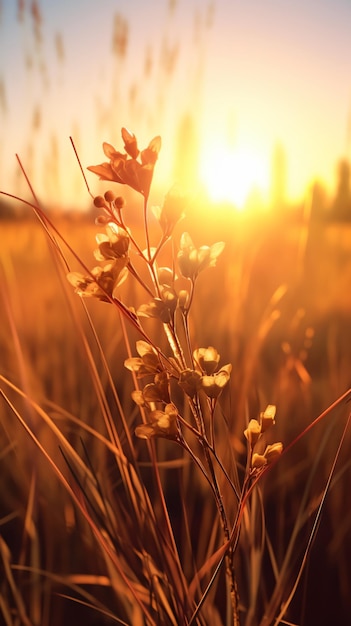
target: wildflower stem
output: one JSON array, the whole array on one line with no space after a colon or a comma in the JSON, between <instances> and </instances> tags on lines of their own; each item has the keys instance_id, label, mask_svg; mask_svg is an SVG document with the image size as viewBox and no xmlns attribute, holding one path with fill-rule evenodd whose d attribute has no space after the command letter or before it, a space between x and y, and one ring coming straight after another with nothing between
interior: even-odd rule
<instances>
[{"instance_id":1,"label":"wildflower stem","mask_svg":"<svg viewBox=\"0 0 351 626\"><path fill-rule=\"evenodd\" d=\"M149 230L148 221L147 216L148 218L148 212L147 197L144 197L144 204L143 208L144 220L144 228L146 240L147 257L150 264L151 266L151 250L150 241Z\"/></svg>"},{"instance_id":2,"label":"wildflower stem","mask_svg":"<svg viewBox=\"0 0 351 626\"><path fill-rule=\"evenodd\" d=\"M202 437L201 433L185 420L180 416L178 414L178 421L195 436L198 441L202 443L203 446L207 446L209 450L213 455L223 474L238 500L240 502L240 495L237 490L235 486L229 476L228 473L220 459L216 454L214 449L213 449L208 441ZM201 471L205 473L207 480L209 480L206 471L198 458L193 456L194 454L190 447L188 443L186 448L188 452L189 451L196 462L201 464ZM182 437L181 442L185 441Z\"/></svg>"},{"instance_id":3,"label":"wildflower stem","mask_svg":"<svg viewBox=\"0 0 351 626\"><path fill-rule=\"evenodd\" d=\"M163 324L163 325L166 336L175 358L176 358L181 368L181 369L185 369L186 365L182 348L173 327L168 323Z\"/></svg>"},{"instance_id":4,"label":"wildflower stem","mask_svg":"<svg viewBox=\"0 0 351 626\"><path fill-rule=\"evenodd\" d=\"M195 284L195 278L193 279L191 279L190 284L191 285L189 295L189 300L187 308L187 313L190 309L193 301L194 296Z\"/></svg>"},{"instance_id":5,"label":"wildflower stem","mask_svg":"<svg viewBox=\"0 0 351 626\"><path fill-rule=\"evenodd\" d=\"M133 235L124 220L122 216L121 210L119 210L118 213L119 217L119 221L117 220L111 211L110 212L114 222L119 226L120 226L127 232L131 242L135 248L138 254L144 259L144 255L139 245L133 236Z\"/></svg>"},{"instance_id":6,"label":"wildflower stem","mask_svg":"<svg viewBox=\"0 0 351 626\"><path fill-rule=\"evenodd\" d=\"M127 265L127 267L130 272L133 276L153 299L154 295L152 291L144 281L138 273L137 271L132 264L130 260Z\"/></svg>"},{"instance_id":7,"label":"wildflower stem","mask_svg":"<svg viewBox=\"0 0 351 626\"><path fill-rule=\"evenodd\" d=\"M69 137L69 138L77 160L80 170L81 173L88 192L91 197L94 198L94 197L91 191L86 177L80 160L78 153L73 140L72 136Z\"/></svg>"},{"instance_id":8,"label":"wildflower stem","mask_svg":"<svg viewBox=\"0 0 351 626\"><path fill-rule=\"evenodd\" d=\"M194 366L192 353L193 353L191 343L188 320L188 308L187 310L182 312L182 319L184 331L187 347L189 358L191 362L191 367L193 367Z\"/></svg>"},{"instance_id":9,"label":"wildflower stem","mask_svg":"<svg viewBox=\"0 0 351 626\"><path fill-rule=\"evenodd\" d=\"M207 442L202 414L200 407L192 400L193 408L193 412L196 417L199 429L202 434L200 441L202 446L207 466L212 482L212 487L215 497L215 499L220 518L224 536L227 543L230 539L230 533L228 521L218 483L216 474L210 452L210 447ZM234 568L234 552L230 544L226 556L226 567L227 577L230 588L230 595L233 617L233 626L239 626L238 601L238 594Z\"/></svg>"},{"instance_id":10,"label":"wildflower stem","mask_svg":"<svg viewBox=\"0 0 351 626\"><path fill-rule=\"evenodd\" d=\"M234 568L234 551L230 544L226 557L226 567L227 577L230 588L230 595L233 617L233 626L239 626L238 601L238 594ZM212 477L214 490L218 509L222 525L224 536L226 541L230 541L230 534L228 522L218 484L215 472L209 452L208 448L204 448L207 463Z\"/></svg>"},{"instance_id":11,"label":"wildflower stem","mask_svg":"<svg viewBox=\"0 0 351 626\"><path fill-rule=\"evenodd\" d=\"M213 400L209 402L210 406L210 439L211 445L215 455L215 443L214 422L214 417L215 403L215 399L211 399Z\"/></svg>"},{"instance_id":12,"label":"wildflower stem","mask_svg":"<svg viewBox=\"0 0 351 626\"><path fill-rule=\"evenodd\" d=\"M151 260L150 258L151 263L154 263L156 259L156 258L166 242L168 238L167 236L163 236L157 246L154 253L153 254Z\"/></svg>"}]
</instances>

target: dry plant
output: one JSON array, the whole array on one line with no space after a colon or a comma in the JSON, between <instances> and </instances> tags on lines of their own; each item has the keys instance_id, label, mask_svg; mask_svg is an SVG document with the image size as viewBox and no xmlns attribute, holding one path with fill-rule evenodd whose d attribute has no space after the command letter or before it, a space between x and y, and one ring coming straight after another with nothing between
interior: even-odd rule
<instances>
[{"instance_id":1,"label":"dry plant","mask_svg":"<svg viewBox=\"0 0 351 626\"><path fill-rule=\"evenodd\" d=\"M104 142L105 163L87 168L104 181L128 186L141 196L142 235L129 218L130 210L122 196L110 190L94 198L94 206L102 212L95 220L105 231L96 235L95 268L89 269L35 200L30 203L48 235L55 259L81 298L99 356L95 357L77 320L96 401L93 425L49 402L38 403L29 391L1 374L1 392L6 408L20 424L58 480L63 506L58 524L74 530L77 542L80 530L97 571L77 574L56 572L54 558L51 570L40 566L40 524L35 518L36 472L30 474L22 535L30 538L30 560L23 543L16 564L4 539L0 546L3 574L0 610L7 626L55 623L46 598L55 592L91 614L97 623L161 626L268 626L289 623L289 610L313 544L349 422L345 424L318 499L312 500L311 484L328 437L311 463L310 474L282 554L277 554L266 525L265 484L274 485L275 465L288 471L289 450L351 396L348 390L285 447L274 438L276 407L270 403L253 416L247 415L240 444L233 434L243 416L228 415L223 401L230 387L232 364L222 364L215 346L218 331L214 322L214 341L208 346L200 345L201 329L191 324L198 283L216 264L224 248L223 242L197 246L187 231L177 238L175 229L186 213L187 199L175 186L166 194L162 206L149 210L148 202L155 164L162 144L157 136L140 152L135 135L123 127L124 153ZM123 373L114 381L107 358L85 304L88 297L116 310L117 333L122 331L127 357L123 361L132 378L134 408L119 398L128 384ZM211 293L198 306L204 317L211 315ZM68 271L62 245L72 256L80 271ZM129 302L136 292L142 303ZM27 572L26 589L20 581ZM96 593L86 591L93 584ZM137 284L137 292L127 285Z\"/></svg>"}]
</instances>

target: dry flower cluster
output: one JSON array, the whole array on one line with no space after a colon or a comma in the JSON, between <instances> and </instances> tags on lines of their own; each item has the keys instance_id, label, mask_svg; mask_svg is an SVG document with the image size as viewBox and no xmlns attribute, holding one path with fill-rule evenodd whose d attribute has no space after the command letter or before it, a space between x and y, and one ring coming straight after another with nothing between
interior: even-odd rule
<instances>
[{"instance_id":1,"label":"dry flower cluster","mask_svg":"<svg viewBox=\"0 0 351 626\"><path fill-rule=\"evenodd\" d=\"M88 275L72 272L67 277L81 297L93 297L117 305L132 321L142 335L136 346L137 356L128 358L124 366L133 373L139 385L132 395L140 410L141 422L135 429L135 435L142 439L166 438L180 445L192 459L205 478L213 494L221 524L233 624L238 625L240 621L239 598L234 563L234 556L239 537L240 523L249 492L266 466L279 457L283 448L280 442L260 447L267 431L275 422L275 406L269 405L257 419L251 419L244 434L247 440L247 468L241 486L236 485L230 469L218 455L216 437L216 420L221 419L217 407L220 397L230 380L232 364L220 365L220 356L214 346L194 347L189 324L196 282L203 271L215 265L224 248L224 242L196 247L189 233L184 231L178 242L174 240L174 228L185 215L186 199L175 187L166 195L162 207L156 207L153 212L159 224L161 233L158 243L154 246L150 241L148 210L148 200L154 169L161 145L161 137L155 137L144 150L140 151L134 134L122 127L122 136L125 152L118 151L106 142L102 146L108 161L87 168L104 180L129 186L143 197L146 250L139 244L125 220L125 203L122 197L109 190L105 194L94 198L94 205L104 211L95 222L105 226L105 233L96 235L97 247L94 254L100 265L93 268ZM126 280L138 280L148 299L137 310L118 299L119 286ZM149 338L142 324L142 318L156 318L168 341L169 353L163 351ZM222 492L223 478L229 484L231 492L237 499L234 517L230 520ZM159 259L164 249L170 253L169 266L159 265ZM147 278L137 269L136 256L145 265Z\"/></svg>"}]
</instances>

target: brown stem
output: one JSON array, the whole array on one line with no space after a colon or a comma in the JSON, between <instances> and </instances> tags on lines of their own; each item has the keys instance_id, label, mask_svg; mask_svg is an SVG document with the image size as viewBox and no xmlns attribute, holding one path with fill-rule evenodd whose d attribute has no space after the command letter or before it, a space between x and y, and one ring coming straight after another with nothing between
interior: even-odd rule
<instances>
[{"instance_id":1,"label":"brown stem","mask_svg":"<svg viewBox=\"0 0 351 626\"><path fill-rule=\"evenodd\" d=\"M199 440L203 449L207 467L209 471L212 482L212 487L215 498L217 509L219 513L223 532L226 542L230 542L231 532L229 528L228 521L218 483L212 459L210 452L210 448L207 442L204 423L201 411L194 401L195 400L191 400L192 411L196 421L198 429L203 436ZM239 602L237 586L234 568L234 551L231 543L226 556L226 571L230 588L230 596L233 615L233 626L240 626L238 606Z\"/></svg>"}]
</instances>

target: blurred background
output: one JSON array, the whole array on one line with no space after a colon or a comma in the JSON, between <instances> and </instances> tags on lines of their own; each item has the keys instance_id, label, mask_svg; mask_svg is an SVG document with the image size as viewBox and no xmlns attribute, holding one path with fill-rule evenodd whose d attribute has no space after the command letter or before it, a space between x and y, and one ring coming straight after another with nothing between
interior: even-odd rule
<instances>
[{"instance_id":1,"label":"blurred background","mask_svg":"<svg viewBox=\"0 0 351 626\"><path fill-rule=\"evenodd\" d=\"M158 133L163 137L163 148L155 182L164 189L176 179L193 188L204 187L212 200L229 201L241 210L250 199L266 207L274 203L295 203L301 201L310 185L318 180L331 198L343 176L345 186L348 173L337 170L340 160L348 161L351 153L351 64L349 34L351 7L346 0L295 1L251 0L247 2L216 0L154 0L148 3L137 0L103 0L98 6L91 0L54 3L43 0L2 0L0 19L0 103L1 111L0 144L1 188L18 191L22 184L14 154L18 152L37 191L47 203L67 207L86 208L87 198L69 141L71 135L84 166L100 161L102 141L119 144L121 125L137 133L142 145Z\"/></svg>"},{"instance_id":2,"label":"blurred background","mask_svg":"<svg viewBox=\"0 0 351 626\"><path fill-rule=\"evenodd\" d=\"M135 132L141 149L156 135L162 135L162 149L155 170L151 202L158 204L175 181L191 198L188 216L175 233L190 230L196 246L224 240L227 246L213 275L199 284L192 316L196 345L215 345L221 354L221 363L233 362L232 388L227 401L233 437L238 447L247 415L253 417L269 403L277 404L277 438L287 444L323 410L351 386L351 178L351 3L347 0L152 0L60 0L0 0L0 190L29 200L33 199L17 160L17 154L43 208L84 261L92 267L96 214L70 141L71 136L84 169L104 161L103 140L122 150L121 126ZM76 325L67 305L67 294L48 249L46 235L27 205L0 195L1 269L0 349L2 373L26 389L41 402L43 398L93 424L96 399L87 382L87 368ZM351 515L349 447L345 446L309 565L308 575L290 615L291 623L347 626L351 623L350 584ZM341 435L341 419L348 407L332 413L325 427L312 433L290 463L290 473L282 474L267 492L274 527L283 543L295 514L310 465L320 451L320 466L311 497L318 501ZM5 412L1 428L1 511L1 528L14 556L29 489L25 468L32 466L24 435ZM43 542L52 543L52 561L59 572L96 564L72 534L63 554L53 539L63 532L45 503L50 482L44 470L41 484L43 527L56 529ZM94 301L90 309L115 380L121 380L123 339L113 311ZM87 181L94 196L110 187L88 171ZM128 196L129 219L136 221L135 207L141 200L123 188L119 192ZM127 286L123 292L128 307L140 296ZM128 407L130 382L119 389ZM12 459L12 441L22 450ZM75 547L75 560L69 552L70 540ZM76 260L69 259L73 269L79 270ZM55 492L55 502L66 496Z\"/></svg>"}]
</instances>

